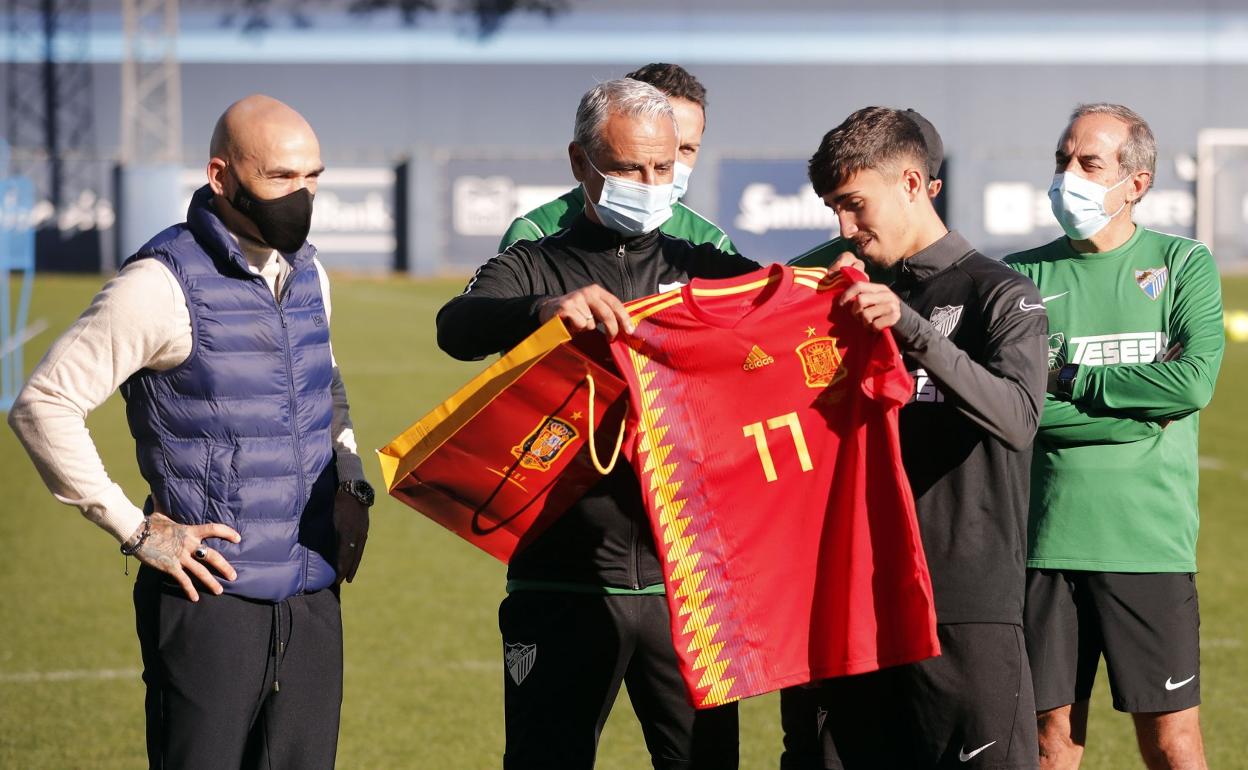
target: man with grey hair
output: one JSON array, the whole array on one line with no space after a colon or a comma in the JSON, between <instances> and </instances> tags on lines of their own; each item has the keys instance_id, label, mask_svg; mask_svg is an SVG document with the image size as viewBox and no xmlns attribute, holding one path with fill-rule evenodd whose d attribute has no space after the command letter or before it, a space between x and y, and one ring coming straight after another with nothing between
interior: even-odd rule
<instances>
[{"instance_id":1,"label":"man with grey hair","mask_svg":"<svg viewBox=\"0 0 1248 770\"><path fill-rule=\"evenodd\" d=\"M504 768L591 768L598 738L621 684L626 683L655 768L734 768L737 764L737 705L695 712L686 693L673 644L661 570L637 477L628 463L621 463L536 540L512 558L498 620L504 641L506 740ZM663 233L659 228L671 216L678 133L671 106L660 90L636 80L624 79L600 83L581 98L568 158L587 205L566 230L535 240L520 240L483 264L462 294L446 304L436 317L439 346L457 359L473 360L510 349L545 322L558 316L573 333L600 328L609 338L632 327L622 302L660 292L696 277L731 277L757 269L755 262Z\"/></svg>"},{"instance_id":2,"label":"man with grey hair","mask_svg":"<svg viewBox=\"0 0 1248 770\"><path fill-rule=\"evenodd\" d=\"M673 178L675 199L672 206L672 216L659 226L663 233L697 243L708 243L725 252L736 253L735 247L722 229L683 202L690 176L699 157L706 120L706 90L696 77L679 65L668 63L651 63L628 73L625 78L653 85L666 95L672 107L678 130L679 144ZM515 218L502 237L499 248L503 250L518 240L536 240L568 228L585 207L582 188L578 186L561 196Z\"/></svg>"},{"instance_id":3,"label":"man with grey hair","mask_svg":"<svg viewBox=\"0 0 1248 770\"><path fill-rule=\"evenodd\" d=\"M1199 615L1194 573L1199 514L1197 505L1199 412L1210 402L1224 349L1219 277L1209 249L1197 241L1147 230L1133 223L1134 210L1152 184L1157 144L1146 121L1121 104L1090 104L1077 106L1058 143L1050 201L1065 235L1042 247L1007 257L1007 262L1036 282L1049 316L1049 388L1033 455L1025 626L1026 642L1033 674L1042 768L1077 768L1086 742L1089 697L1101 655L1106 659L1114 708L1133 715L1139 747L1148 768L1206 768L1199 722Z\"/></svg>"}]
</instances>

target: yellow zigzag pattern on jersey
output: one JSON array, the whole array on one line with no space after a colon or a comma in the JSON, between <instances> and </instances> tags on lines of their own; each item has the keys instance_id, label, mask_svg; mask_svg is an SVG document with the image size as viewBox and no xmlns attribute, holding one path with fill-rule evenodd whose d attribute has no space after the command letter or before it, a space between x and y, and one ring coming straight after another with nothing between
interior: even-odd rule
<instances>
[{"instance_id":1,"label":"yellow zigzag pattern on jersey","mask_svg":"<svg viewBox=\"0 0 1248 770\"><path fill-rule=\"evenodd\" d=\"M727 697L736 678L723 676L732 660L719 658L725 642L714 641L720 624L708 622L716 606L708 600L710 589L700 587L707 575L707 569L697 569L702 553L695 549L696 534L685 534L693 518L681 515L687 499L678 496L683 482L671 480L677 469L677 462L666 462L674 445L665 441L669 427L660 423L666 407L656 406L661 390L650 387L656 372L646 370L652 359L630 347L629 356L640 386L639 453L644 459L643 474L649 474L648 492L652 494L663 543L668 545L666 560L674 565L670 578L681 583L674 596L682 600L676 618L688 618L681 633L694 635L686 652L697 654L692 669L703 672L696 688L710 688L699 706L719 705L737 699Z\"/></svg>"}]
</instances>

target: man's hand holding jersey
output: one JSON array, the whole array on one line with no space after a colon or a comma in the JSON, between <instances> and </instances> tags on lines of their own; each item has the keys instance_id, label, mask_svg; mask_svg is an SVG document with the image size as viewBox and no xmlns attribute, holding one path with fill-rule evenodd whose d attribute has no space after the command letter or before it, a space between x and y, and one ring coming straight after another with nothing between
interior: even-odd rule
<instances>
[{"instance_id":1,"label":"man's hand holding jersey","mask_svg":"<svg viewBox=\"0 0 1248 770\"><path fill-rule=\"evenodd\" d=\"M544 323L555 317L562 318L571 332L587 331L601 326L608 338L614 339L620 331L632 334L634 327L622 302L612 294L597 284L593 284L562 295L549 298L539 305L539 321Z\"/></svg>"},{"instance_id":2,"label":"man's hand holding jersey","mask_svg":"<svg viewBox=\"0 0 1248 770\"><path fill-rule=\"evenodd\" d=\"M882 284L861 281L854 284L842 293L838 301L840 305L849 307L852 314L866 326L877 331L893 326L900 319L900 299L890 288ZM851 252L842 253L829 268L829 272L835 272L844 267L850 267L865 273L865 263Z\"/></svg>"},{"instance_id":3,"label":"man's hand holding jersey","mask_svg":"<svg viewBox=\"0 0 1248 770\"><path fill-rule=\"evenodd\" d=\"M882 284L860 281L852 285L844 291L838 301L840 305L848 307L853 315L866 326L878 331L891 327L899 321L901 314L901 300L889 287Z\"/></svg>"}]
</instances>

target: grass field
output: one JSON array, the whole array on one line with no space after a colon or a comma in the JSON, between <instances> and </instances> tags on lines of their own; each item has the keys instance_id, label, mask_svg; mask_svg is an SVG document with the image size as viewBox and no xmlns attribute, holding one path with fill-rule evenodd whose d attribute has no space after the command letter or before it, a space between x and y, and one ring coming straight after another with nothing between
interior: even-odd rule
<instances>
[{"instance_id":1,"label":"grass field","mask_svg":"<svg viewBox=\"0 0 1248 770\"><path fill-rule=\"evenodd\" d=\"M338 765L344 768L499 768L502 746L502 666L495 611L503 593L504 567L388 497L376 507L368 549L357 580L343 591L346 686ZM128 579L114 542L75 511L52 500L8 428L0 430L0 488L7 499L0 527L0 768L136 768L144 765L142 690ZM1204 725L1211 767L1248 769L1248 572L1243 566L1248 547L1248 408L1240 398L1248 391L1248 344L1229 345L1215 401L1202 418L1202 536L1200 541ZM376 484L381 477L371 453L480 368L451 361L434 344L433 315L462 282L339 280L335 282L333 327L336 353L344 371L366 468ZM27 369L88 302L100 279L48 276L37 282L31 319L46 319L51 329L28 346ZM1085 768L1139 768L1128 718L1110 710L1102 667ZM119 397L112 398L88 422L108 468L136 501L142 490ZM742 704L742 768L776 768L779 749L777 699L768 695ZM648 768L648 759L627 698L622 695L603 735L600 768ZM1248 278L1225 283L1227 308L1248 308Z\"/></svg>"}]
</instances>

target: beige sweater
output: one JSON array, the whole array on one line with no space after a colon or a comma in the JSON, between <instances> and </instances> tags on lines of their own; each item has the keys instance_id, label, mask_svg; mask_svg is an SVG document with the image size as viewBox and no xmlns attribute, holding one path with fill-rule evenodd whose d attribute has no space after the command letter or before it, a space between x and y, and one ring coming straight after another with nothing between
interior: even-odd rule
<instances>
[{"instance_id":1,"label":"beige sweater","mask_svg":"<svg viewBox=\"0 0 1248 770\"><path fill-rule=\"evenodd\" d=\"M168 370L184 362L192 349L190 317L183 291L172 272L157 260L145 259L129 264L104 286L78 320L51 346L18 396L9 414L9 422L51 492L61 502L78 507L84 515L123 542L142 525L143 513L107 473L85 423L86 416L105 401L130 376L141 369ZM332 431L341 481L365 478L356 448L345 388L335 360L332 375L333 412ZM277 297L291 268L279 253L244 239L239 243L252 270L262 276ZM328 278L322 266L316 261L327 318L331 312ZM147 496L144 489L136 499Z\"/></svg>"}]
</instances>

